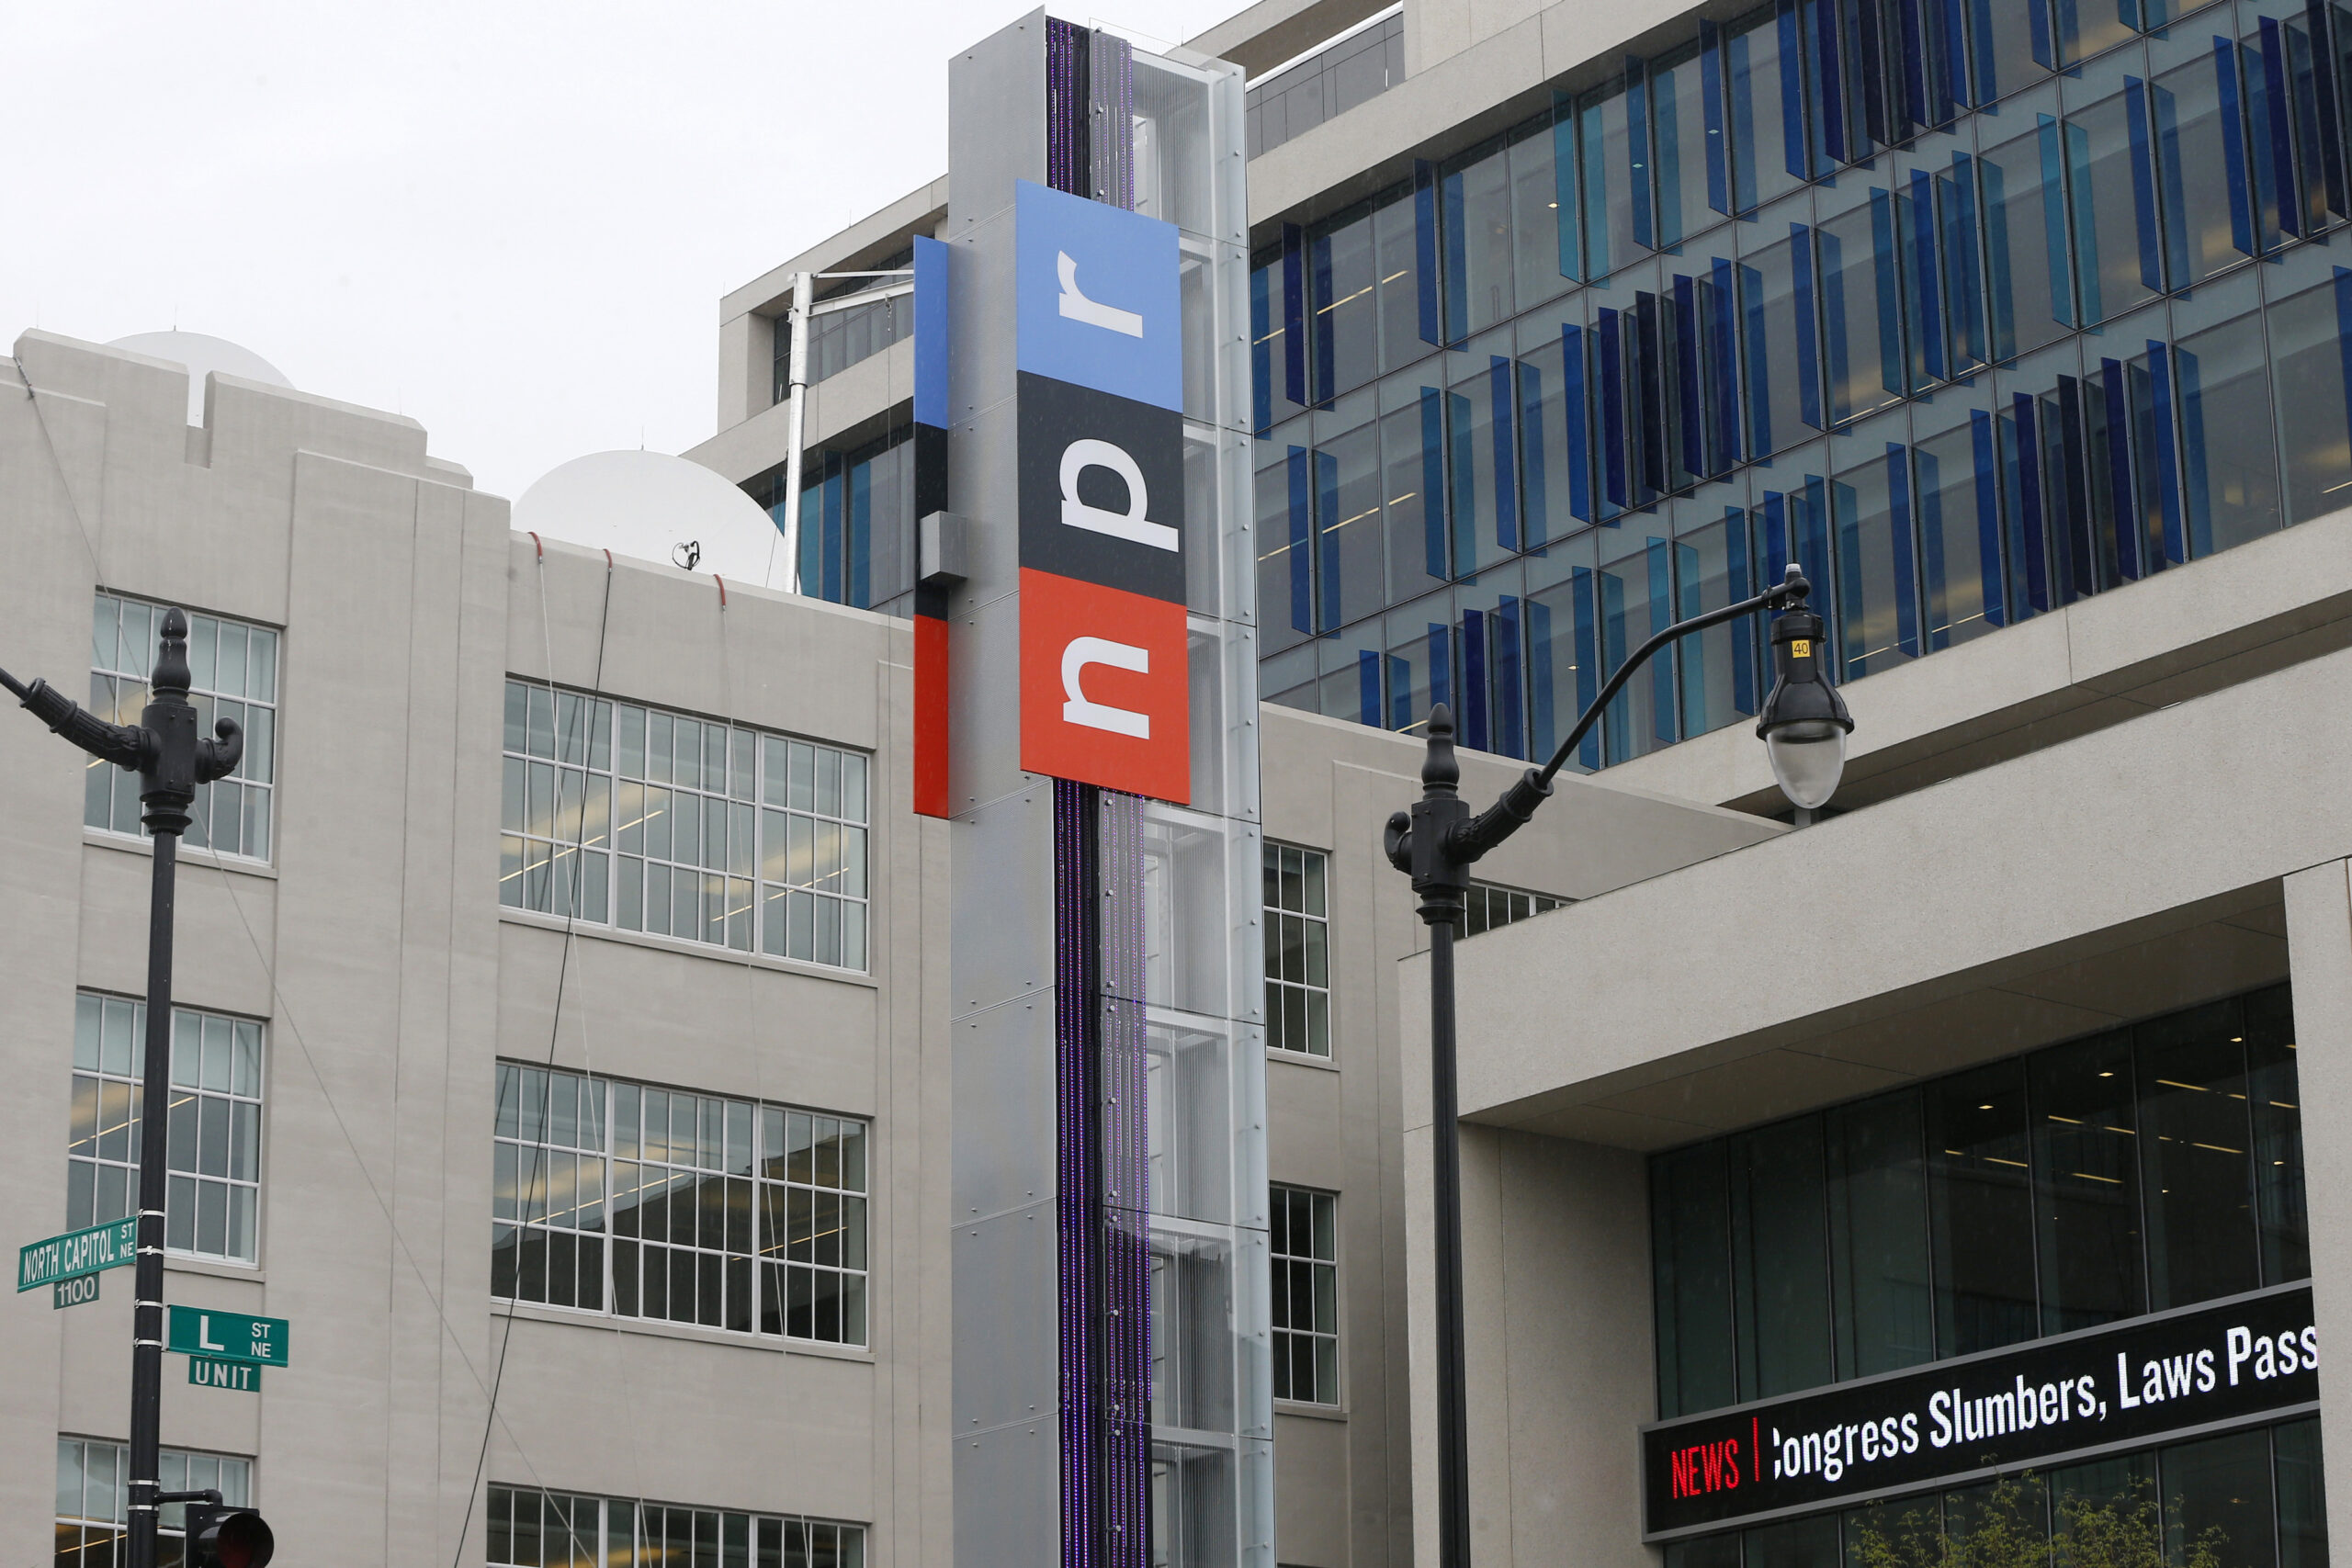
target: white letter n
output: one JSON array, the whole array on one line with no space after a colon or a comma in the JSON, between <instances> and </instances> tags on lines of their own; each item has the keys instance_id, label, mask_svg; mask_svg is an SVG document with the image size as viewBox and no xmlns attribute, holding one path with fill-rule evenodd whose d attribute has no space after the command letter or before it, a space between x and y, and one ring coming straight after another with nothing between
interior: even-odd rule
<instances>
[{"instance_id":1,"label":"white letter n","mask_svg":"<svg viewBox=\"0 0 2352 1568\"><path fill-rule=\"evenodd\" d=\"M1149 717L1145 714L1098 704L1086 699L1081 690L1082 672L1089 665L1101 665L1136 673L1148 673L1150 657L1145 649L1092 637L1080 637L1067 645L1061 660L1061 674L1066 695L1063 716L1065 722L1144 739L1149 739Z\"/></svg>"}]
</instances>

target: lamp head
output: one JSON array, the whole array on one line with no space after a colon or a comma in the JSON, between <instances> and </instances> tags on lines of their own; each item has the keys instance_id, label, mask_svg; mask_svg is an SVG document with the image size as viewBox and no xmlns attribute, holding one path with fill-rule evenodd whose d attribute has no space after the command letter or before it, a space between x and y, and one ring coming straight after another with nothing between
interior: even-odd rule
<instances>
[{"instance_id":1,"label":"lamp head","mask_svg":"<svg viewBox=\"0 0 2352 1568\"><path fill-rule=\"evenodd\" d=\"M1793 562L1787 569L1782 588L1783 607L1773 620L1770 635L1776 678L1756 728L1765 742L1776 783L1792 805L1806 810L1818 808L1833 795L1843 772L1847 737L1855 724L1826 671L1822 643L1824 619L1808 608L1810 584Z\"/></svg>"}]
</instances>

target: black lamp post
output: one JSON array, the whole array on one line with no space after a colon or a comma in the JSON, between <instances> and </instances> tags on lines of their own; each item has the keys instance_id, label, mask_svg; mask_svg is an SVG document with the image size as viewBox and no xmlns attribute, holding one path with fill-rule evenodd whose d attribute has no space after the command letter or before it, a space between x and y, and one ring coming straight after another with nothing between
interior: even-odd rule
<instances>
[{"instance_id":1,"label":"black lamp post","mask_svg":"<svg viewBox=\"0 0 2352 1568\"><path fill-rule=\"evenodd\" d=\"M1409 875L1430 935L1431 1099L1437 1269L1439 1568L1470 1568L1470 1546L1455 1047L1454 941L1465 909L1470 865L1528 822L1553 788L1552 781L1610 701L1653 654L1679 637L1764 608L1777 612L1770 635L1777 679L1758 723L1778 783L1804 822L1836 790L1853 720L1820 669L1822 618L1806 607L1811 585L1793 563L1781 584L1743 601L1676 623L1641 644L1611 677L1544 766L1529 770L1487 810L1474 818L1460 795L1453 716L1445 704L1433 706L1428 726L1422 798L1387 821L1384 846L1393 866Z\"/></svg>"},{"instance_id":2,"label":"black lamp post","mask_svg":"<svg viewBox=\"0 0 2352 1568\"><path fill-rule=\"evenodd\" d=\"M91 715L40 678L26 685L0 670L0 682L51 728L96 758L141 773L144 824L154 840L140 1150L132 1396L130 1418L127 1568L155 1568L159 1499L159 1416L164 1328L164 1252L176 851L198 785L225 777L241 761L243 739L238 724L223 716L214 724L217 739L199 737L197 710L188 701L187 617L175 607L164 615L149 701L137 726L115 725Z\"/></svg>"}]
</instances>

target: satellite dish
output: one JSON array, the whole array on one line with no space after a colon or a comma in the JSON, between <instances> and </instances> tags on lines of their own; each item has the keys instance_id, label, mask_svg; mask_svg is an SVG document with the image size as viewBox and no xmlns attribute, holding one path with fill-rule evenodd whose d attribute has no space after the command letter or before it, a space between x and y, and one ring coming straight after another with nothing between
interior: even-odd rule
<instances>
[{"instance_id":1,"label":"satellite dish","mask_svg":"<svg viewBox=\"0 0 2352 1568\"><path fill-rule=\"evenodd\" d=\"M576 458L555 468L526 489L513 505L514 528L695 573L714 573L732 581L782 588L788 582L781 533L763 508L716 472L684 457L640 450L615 450Z\"/></svg>"},{"instance_id":2,"label":"satellite dish","mask_svg":"<svg viewBox=\"0 0 2352 1568\"><path fill-rule=\"evenodd\" d=\"M292 390L294 387L285 375L265 359L233 342L200 333L173 331L135 334L113 341L108 346L183 365L188 371L188 424L202 423L205 378L213 370Z\"/></svg>"}]
</instances>

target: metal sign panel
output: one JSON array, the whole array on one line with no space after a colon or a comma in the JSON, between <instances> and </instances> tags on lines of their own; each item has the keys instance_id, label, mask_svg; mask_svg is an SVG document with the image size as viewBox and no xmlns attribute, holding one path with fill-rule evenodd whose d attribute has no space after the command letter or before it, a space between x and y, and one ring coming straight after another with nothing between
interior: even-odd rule
<instances>
[{"instance_id":1,"label":"metal sign panel","mask_svg":"<svg viewBox=\"0 0 2352 1568\"><path fill-rule=\"evenodd\" d=\"M2319 1357L2311 1287L2304 1282L1793 1395L1652 1425L1640 1432L1646 1539L1652 1541L1786 1514L1951 1484L2022 1466L2064 1463L2207 1429L2275 1418L2317 1405Z\"/></svg>"},{"instance_id":2,"label":"metal sign panel","mask_svg":"<svg viewBox=\"0 0 2352 1568\"><path fill-rule=\"evenodd\" d=\"M1015 193L1017 468L1021 584L1021 765L1029 772L1181 803L1190 799L1190 722L1186 657L1182 383L1178 233L1175 225L1024 181Z\"/></svg>"},{"instance_id":3,"label":"metal sign panel","mask_svg":"<svg viewBox=\"0 0 2352 1568\"><path fill-rule=\"evenodd\" d=\"M291 1329L288 1320L177 1305L170 1306L167 1348L174 1352L265 1365L287 1365Z\"/></svg>"},{"instance_id":4,"label":"metal sign panel","mask_svg":"<svg viewBox=\"0 0 2352 1568\"><path fill-rule=\"evenodd\" d=\"M18 1292L69 1279L130 1264L135 1260L137 1220L133 1217L45 1239L20 1248Z\"/></svg>"},{"instance_id":5,"label":"metal sign panel","mask_svg":"<svg viewBox=\"0 0 2352 1568\"><path fill-rule=\"evenodd\" d=\"M52 1287L53 1293L52 1309L56 1310L95 1302L99 1299L102 1275L92 1273L57 1281Z\"/></svg>"}]
</instances>

